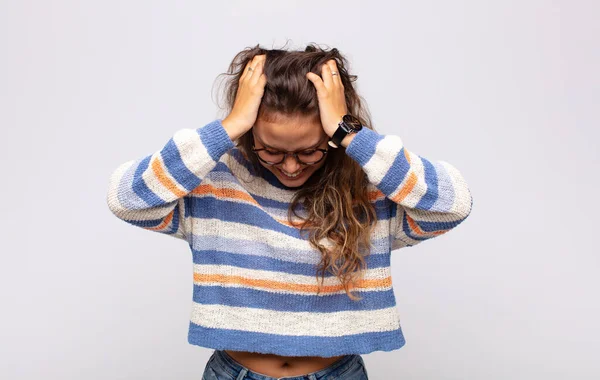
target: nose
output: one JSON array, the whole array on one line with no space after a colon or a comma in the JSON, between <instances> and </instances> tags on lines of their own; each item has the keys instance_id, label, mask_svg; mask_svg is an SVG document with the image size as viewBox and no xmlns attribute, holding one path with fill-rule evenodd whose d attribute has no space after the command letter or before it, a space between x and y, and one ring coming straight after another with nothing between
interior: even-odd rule
<instances>
[{"instance_id":1,"label":"nose","mask_svg":"<svg viewBox=\"0 0 600 380\"><path fill-rule=\"evenodd\" d=\"M288 155L284 160L283 165L282 163L282 168L289 173L293 173L299 170L300 170L301 166L300 165L294 156L290 155Z\"/></svg>"}]
</instances>

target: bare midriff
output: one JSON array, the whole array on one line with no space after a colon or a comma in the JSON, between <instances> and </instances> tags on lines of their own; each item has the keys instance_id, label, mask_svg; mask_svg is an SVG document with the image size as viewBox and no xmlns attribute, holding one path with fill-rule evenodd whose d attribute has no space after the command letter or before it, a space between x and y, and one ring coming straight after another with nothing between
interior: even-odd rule
<instances>
[{"instance_id":1,"label":"bare midriff","mask_svg":"<svg viewBox=\"0 0 600 380\"><path fill-rule=\"evenodd\" d=\"M228 355L240 364L257 373L272 377L277 377L298 376L317 371L322 370L344 356L327 357L305 356L297 356L293 357L287 356L281 356L273 354L265 354L252 352L234 351L224 350Z\"/></svg>"}]
</instances>

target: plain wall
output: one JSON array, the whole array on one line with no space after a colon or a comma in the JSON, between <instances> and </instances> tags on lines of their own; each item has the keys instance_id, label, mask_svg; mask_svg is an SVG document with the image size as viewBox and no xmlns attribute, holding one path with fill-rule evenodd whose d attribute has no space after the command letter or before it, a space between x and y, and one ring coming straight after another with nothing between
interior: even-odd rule
<instances>
[{"instance_id":1,"label":"plain wall","mask_svg":"<svg viewBox=\"0 0 600 380\"><path fill-rule=\"evenodd\" d=\"M0 1L0 117L2 149L1 287L2 305L0 378L9 379L199 379L212 350L186 343L192 297L192 260L185 242L128 225L111 214L105 201L109 175L121 163L159 150L179 128L197 128L217 118L216 79L238 51L258 43L267 48L303 48L309 41L338 49L349 58L351 72L359 76L356 86L370 108L376 131L399 135L408 149L431 160L444 160L456 166L468 181L474 199L472 215L452 232L414 247L392 252L393 279L406 345L399 350L363 355L371 379L600 379L599 295L598 204L598 159L600 82L599 3L591 1L404 1L254 2L146 1Z\"/></svg>"}]
</instances>

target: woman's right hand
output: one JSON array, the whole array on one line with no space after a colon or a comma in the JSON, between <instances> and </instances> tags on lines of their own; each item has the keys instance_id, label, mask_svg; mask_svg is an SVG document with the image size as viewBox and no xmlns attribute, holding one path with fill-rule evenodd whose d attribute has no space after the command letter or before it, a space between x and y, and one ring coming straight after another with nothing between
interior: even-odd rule
<instances>
[{"instance_id":1,"label":"woman's right hand","mask_svg":"<svg viewBox=\"0 0 600 380\"><path fill-rule=\"evenodd\" d=\"M232 140L236 139L252 128L256 120L259 108L267 81L267 79L263 72L264 63L266 58L265 54L255 56L249 61L245 67L244 72L240 78L235 101L231 112L226 118L222 120L222 124ZM251 66L252 70L248 70Z\"/></svg>"}]
</instances>

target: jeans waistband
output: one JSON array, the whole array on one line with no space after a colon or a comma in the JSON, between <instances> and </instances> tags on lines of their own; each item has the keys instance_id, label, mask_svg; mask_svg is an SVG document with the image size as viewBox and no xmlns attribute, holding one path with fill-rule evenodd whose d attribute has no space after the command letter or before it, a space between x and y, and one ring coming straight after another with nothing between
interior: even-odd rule
<instances>
[{"instance_id":1,"label":"jeans waistband","mask_svg":"<svg viewBox=\"0 0 600 380\"><path fill-rule=\"evenodd\" d=\"M318 371L300 375L276 378L254 371L253 371L239 363L223 350L215 350L214 355L216 360L217 360L226 368L231 368L235 372L230 374L235 377L240 371L245 370L269 379L305 380L310 374L312 379L319 379L344 365L351 365L359 358L359 354L352 354L346 355L332 363L327 367Z\"/></svg>"}]
</instances>

